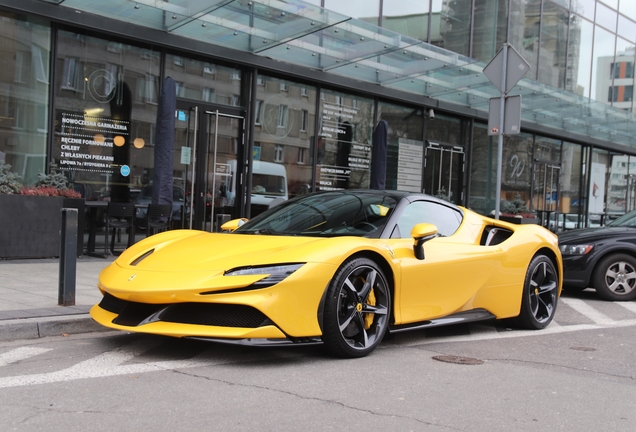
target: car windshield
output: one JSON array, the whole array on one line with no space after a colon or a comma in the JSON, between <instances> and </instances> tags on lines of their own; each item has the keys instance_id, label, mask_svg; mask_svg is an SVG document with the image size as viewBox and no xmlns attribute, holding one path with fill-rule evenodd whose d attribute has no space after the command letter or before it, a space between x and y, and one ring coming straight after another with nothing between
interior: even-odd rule
<instances>
[{"instance_id":1,"label":"car windshield","mask_svg":"<svg viewBox=\"0 0 636 432\"><path fill-rule=\"evenodd\" d=\"M608 226L615 226L632 227L636 227L636 210L633 211L628 213L611 222L606 225Z\"/></svg>"},{"instance_id":2,"label":"car windshield","mask_svg":"<svg viewBox=\"0 0 636 432\"><path fill-rule=\"evenodd\" d=\"M321 236L327 237L340 236L353 236L378 237L396 204L396 200L384 194L364 191L349 192L345 191L329 192L305 195L281 204L261 214L237 229L234 233L250 234Z\"/></svg>"}]
</instances>

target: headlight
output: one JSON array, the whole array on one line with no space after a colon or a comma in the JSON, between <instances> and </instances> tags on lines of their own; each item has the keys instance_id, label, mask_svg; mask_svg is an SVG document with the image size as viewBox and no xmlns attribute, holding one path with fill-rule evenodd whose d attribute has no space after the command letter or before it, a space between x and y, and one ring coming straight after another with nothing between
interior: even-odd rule
<instances>
[{"instance_id":1,"label":"headlight","mask_svg":"<svg viewBox=\"0 0 636 432\"><path fill-rule=\"evenodd\" d=\"M584 255L592 251L594 245L590 244L586 244L582 245L559 245L562 255Z\"/></svg>"},{"instance_id":2,"label":"headlight","mask_svg":"<svg viewBox=\"0 0 636 432\"><path fill-rule=\"evenodd\" d=\"M285 264L269 266L255 267L247 267L231 269L224 274L224 276L255 275L270 275L254 283L253 285L259 287L265 287L274 285L280 282L304 265L304 263L299 263L297 264Z\"/></svg>"}]
</instances>

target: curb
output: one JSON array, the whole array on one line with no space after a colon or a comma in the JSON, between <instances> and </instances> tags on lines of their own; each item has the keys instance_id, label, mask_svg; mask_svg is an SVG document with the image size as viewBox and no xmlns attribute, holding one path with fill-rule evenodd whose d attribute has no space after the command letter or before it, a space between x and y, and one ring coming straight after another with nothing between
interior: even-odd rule
<instances>
[{"instance_id":1,"label":"curb","mask_svg":"<svg viewBox=\"0 0 636 432\"><path fill-rule=\"evenodd\" d=\"M112 331L110 329L102 326L94 321L89 314L81 314L77 315L40 318L32 318L8 320L4 320L0 321L0 342L6 342L23 339L34 339L46 337L96 332Z\"/></svg>"}]
</instances>

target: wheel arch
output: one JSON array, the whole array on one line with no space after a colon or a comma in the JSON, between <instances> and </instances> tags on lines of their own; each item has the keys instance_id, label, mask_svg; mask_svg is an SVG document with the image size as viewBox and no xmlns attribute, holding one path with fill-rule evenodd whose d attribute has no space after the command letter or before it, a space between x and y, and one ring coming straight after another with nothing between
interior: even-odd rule
<instances>
[{"instance_id":1,"label":"wheel arch","mask_svg":"<svg viewBox=\"0 0 636 432\"><path fill-rule=\"evenodd\" d=\"M362 250L354 253L344 259L341 263L357 258L367 258L379 265L385 276L389 285L389 292L391 299L391 310L389 320L390 324L394 322L394 316L395 282L395 276L392 268L386 259L379 253L369 250ZM322 333L324 331L324 307L327 291L331 282L331 278L325 287L320 302L318 310L318 323Z\"/></svg>"},{"instance_id":2,"label":"wheel arch","mask_svg":"<svg viewBox=\"0 0 636 432\"><path fill-rule=\"evenodd\" d=\"M620 254L628 255L636 260L636 250L629 248L615 248L617 247L605 250L597 256L595 256L589 278L590 279L588 283L590 283L598 270L599 264L606 258L611 255Z\"/></svg>"},{"instance_id":3,"label":"wheel arch","mask_svg":"<svg viewBox=\"0 0 636 432\"><path fill-rule=\"evenodd\" d=\"M563 285L563 278L564 278L562 266L559 266L559 259L556 254L553 250L547 247L542 247L544 248L539 249L532 258L533 259L539 255L543 255L549 258L557 271L559 275L559 293L561 292Z\"/></svg>"}]
</instances>

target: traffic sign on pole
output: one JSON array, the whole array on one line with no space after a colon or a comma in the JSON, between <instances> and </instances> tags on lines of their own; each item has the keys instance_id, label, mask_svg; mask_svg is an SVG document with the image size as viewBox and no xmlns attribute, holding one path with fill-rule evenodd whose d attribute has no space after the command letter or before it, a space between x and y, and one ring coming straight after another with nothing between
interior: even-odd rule
<instances>
[{"instance_id":1,"label":"traffic sign on pole","mask_svg":"<svg viewBox=\"0 0 636 432\"><path fill-rule=\"evenodd\" d=\"M520 134L521 112L521 95L505 97L504 104L504 124L502 132L505 135ZM501 97L490 98L490 105L488 123L488 135L493 136L498 135L501 129L500 122L500 111Z\"/></svg>"},{"instance_id":2,"label":"traffic sign on pole","mask_svg":"<svg viewBox=\"0 0 636 432\"><path fill-rule=\"evenodd\" d=\"M511 46L507 46L508 50L505 56L503 47L483 70L484 73L500 92L507 94L530 69L529 63ZM503 67L504 57L506 57L506 68Z\"/></svg>"},{"instance_id":3,"label":"traffic sign on pole","mask_svg":"<svg viewBox=\"0 0 636 432\"><path fill-rule=\"evenodd\" d=\"M521 96L507 97L507 94L528 71L530 67L529 63L508 43L504 43L502 48L484 69L483 72L501 93L500 98L491 98L489 109L489 122L488 135L498 135L497 158L497 179L495 201L495 218L499 220L502 176L503 144L503 134L520 133Z\"/></svg>"}]
</instances>

